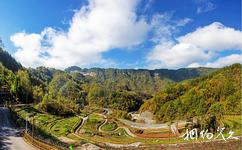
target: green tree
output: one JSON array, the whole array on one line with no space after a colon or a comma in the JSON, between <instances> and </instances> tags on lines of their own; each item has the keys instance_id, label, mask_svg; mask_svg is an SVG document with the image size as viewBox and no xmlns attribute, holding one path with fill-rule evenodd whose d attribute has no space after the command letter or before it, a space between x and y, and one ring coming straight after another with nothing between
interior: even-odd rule
<instances>
[{"instance_id":1,"label":"green tree","mask_svg":"<svg viewBox=\"0 0 242 150\"><path fill-rule=\"evenodd\" d=\"M33 89L33 96L34 100L37 100L39 102L43 99L44 95L44 91L42 87L40 86L34 86Z\"/></svg>"},{"instance_id":2,"label":"green tree","mask_svg":"<svg viewBox=\"0 0 242 150\"><path fill-rule=\"evenodd\" d=\"M16 75L16 77L11 88L12 95L13 93L14 95L18 102L19 101L24 103L28 103L33 101L32 96L32 86L31 81L29 75L27 71L19 70Z\"/></svg>"}]
</instances>

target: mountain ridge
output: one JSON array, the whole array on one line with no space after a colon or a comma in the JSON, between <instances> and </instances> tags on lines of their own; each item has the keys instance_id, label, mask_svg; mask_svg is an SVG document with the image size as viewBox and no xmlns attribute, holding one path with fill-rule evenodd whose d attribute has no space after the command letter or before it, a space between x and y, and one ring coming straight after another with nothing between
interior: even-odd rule
<instances>
[{"instance_id":1,"label":"mountain ridge","mask_svg":"<svg viewBox=\"0 0 242 150\"><path fill-rule=\"evenodd\" d=\"M112 72L115 74L121 73L122 74L137 73L142 72L147 73L147 72L153 77L158 76L162 79L166 78L172 78L172 80L178 82L185 79L190 78L192 78L208 74L212 72L217 70L219 68L209 68L205 67L191 68L170 69L128 69L110 68L88 68L90 69L85 68L81 68L77 66L73 66L65 69L65 71L69 72L70 73L77 72L85 74L93 72L97 74L98 75L102 75L107 76L106 73L108 71ZM107 79L108 77L104 78L102 79ZM183 76L180 75L184 74L183 75Z\"/></svg>"}]
</instances>

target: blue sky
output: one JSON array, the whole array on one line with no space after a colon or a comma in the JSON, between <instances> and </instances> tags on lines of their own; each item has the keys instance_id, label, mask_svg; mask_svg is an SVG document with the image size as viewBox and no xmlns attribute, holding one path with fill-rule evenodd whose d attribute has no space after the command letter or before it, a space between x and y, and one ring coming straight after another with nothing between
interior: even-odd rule
<instances>
[{"instance_id":1,"label":"blue sky","mask_svg":"<svg viewBox=\"0 0 242 150\"><path fill-rule=\"evenodd\" d=\"M222 67L237 62L241 62L242 37L241 28L241 0L235 0L231 1L227 0L131 0L127 1L121 0L43 0L9 0L0 2L0 35L5 45L5 49L26 67L48 66L62 69L69 66L76 65L82 67L106 67L129 68L170 68L193 67L203 66L210 67Z\"/></svg>"}]
</instances>

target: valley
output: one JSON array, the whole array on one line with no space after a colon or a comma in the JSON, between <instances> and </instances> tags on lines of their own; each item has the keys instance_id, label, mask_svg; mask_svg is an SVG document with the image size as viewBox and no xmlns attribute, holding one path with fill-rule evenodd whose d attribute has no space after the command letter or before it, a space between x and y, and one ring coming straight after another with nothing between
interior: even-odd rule
<instances>
[{"instance_id":1,"label":"valley","mask_svg":"<svg viewBox=\"0 0 242 150\"><path fill-rule=\"evenodd\" d=\"M17 140L25 140L31 145L36 146L51 147L51 149L67 149L71 146L75 149L82 149L82 146L100 149L145 149L162 147L166 150L175 145L182 146L189 146L197 142L209 145L209 141L216 143L228 144L235 142L236 146L241 140L242 119L241 118L241 64L235 64L222 68L185 68L176 70L160 69L153 70L143 69L117 69L111 68L107 69L97 68L83 69L76 67L72 67L62 70L44 67L32 68L24 68L19 64L9 55L3 52L5 57L12 61L13 66L0 64L0 71L1 95L0 104L5 106L4 110L9 109L9 120L12 119L12 125L21 136ZM198 132L205 131L218 138L212 141L200 136L186 141L184 137L188 131L194 129L198 130ZM218 130L220 128L224 128L223 136L229 140L224 142ZM2 123L8 122L5 118Z\"/></svg>"}]
</instances>

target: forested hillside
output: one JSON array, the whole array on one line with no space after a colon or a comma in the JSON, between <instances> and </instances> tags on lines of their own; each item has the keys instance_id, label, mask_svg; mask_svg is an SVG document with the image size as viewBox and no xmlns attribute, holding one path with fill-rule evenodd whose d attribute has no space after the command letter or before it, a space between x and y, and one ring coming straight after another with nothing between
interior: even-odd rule
<instances>
[{"instance_id":1,"label":"forested hillside","mask_svg":"<svg viewBox=\"0 0 242 150\"><path fill-rule=\"evenodd\" d=\"M144 111L149 110L153 112L155 116L156 120L163 121L168 121L176 119L184 119L196 116L204 116L202 117L211 116L215 116L218 118L223 115L228 115L241 114L241 101L242 103L241 94L241 72L242 68L241 64L234 64L234 65L227 67L221 69L207 76L189 80L184 81L167 87L158 94L157 94L151 99L147 101L141 106L140 111Z\"/></svg>"},{"instance_id":2,"label":"forested hillside","mask_svg":"<svg viewBox=\"0 0 242 150\"><path fill-rule=\"evenodd\" d=\"M168 84L173 82L177 82L188 79L206 75L216 70L217 69L209 68L184 68L176 70L160 69L153 70L143 69L116 69L112 68L106 69L100 68L82 69L78 67L74 66L66 69L67 72L72 73L80 73L85 76L89 78L91 77L91 78L97 82L101 83L109 88L119 88L127 90L131 90L133 91L146 93L151 95L159 91Z\"/></svg>"},{"instance_id":3,"label":"forested hillside","mask_svg":"<svg viewBox=\"0 0 242 150\"><path fill-rule=\"evenodd\" d=\"M0 99L0 103L5 103L9 101L12 101L25 103L32 102L32 85L28 72L23 68L21 64L16 61L10 54L1 47L0 48L0 89L4 89L3 88L7 91L8 95L9 96Z\"/></svg>"},{"instance_id":4,"label":"forested hillside","mask_svg":"<svg viewBox=\"0 0 242 150\"><path fill-rule=\"evenodd\" d=\"M5 51L0 47L0 63L4 64L2 65L4 66L10 70L12 70L14 72L18 71L18 70L23 68L20 63L17 62L9 53Z\"/></svg>"},{"instance_id":5,"label":"forested hillside","mask_svg":"<svg viewBox=\"0 0 242 150\"><path fill-rule=\"evenodd\" d=\"M50 68L40 67L34 69L28 69L33 85L33 96L36 100L41 101L39 108L50 113L58 115L70 115L78 112L78 108L82 108L85 105L112 108L126 112L138 110L145 100L149 99L157 92L172 83L180 80L204 75L212 72L216 69L202 68L171 70L149 70L141 69L143 70L125 69L103 69L99 68L85 69L81 69L77 67L72 67L65 70L67 71L62 71ZM175 78L179 75L179 79Z\"/></svg>"},{"instance_id":6,"label":"forested hillside","mask_svg":"<svg viewBox=\"0 0 242 150\"><path fill-rule=\"evenodd\" d=\"M33 101L32 96L32 86L30 78L28 72L23 70L20 70L15 73L5 67L0 63L0 88L1 88L5 87L6 89L9 93L9 95L7 99L0 99L0 103L5 103L8 101L12 101L24 103L28 103Z\"/></svg>"}]
</instances>

